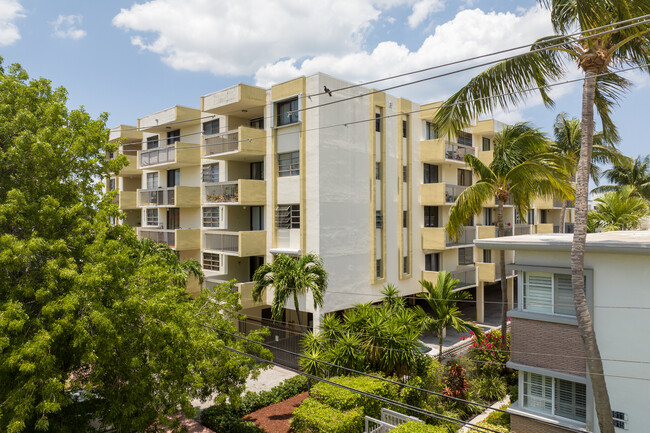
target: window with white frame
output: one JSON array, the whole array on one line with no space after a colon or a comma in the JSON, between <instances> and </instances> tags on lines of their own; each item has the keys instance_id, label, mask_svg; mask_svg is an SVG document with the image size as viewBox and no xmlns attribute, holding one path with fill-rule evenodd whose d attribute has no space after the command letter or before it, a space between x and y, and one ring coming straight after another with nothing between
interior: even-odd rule
<instances>
[{"instance_id":1,"label":"window with white frame","mask_svg":"<svg viewBox=\"0 0 650 433\"><path fill-rule=\"evenodd\" d=\"M111 191L115 190L116 188L116 179L114 178L110 178L108 184L108 190Z\"/></svg>"},{"instance_id":2,"label":"window with white frame","mask_svg":"<svg viewBox=\"0 0 650 433\"><path fill-rule=\"evenodd\" d=\"M523 310L526 311L562 315L575 316L571 275L567 274L556 274L537 272L523 272L522 284L523 286Z\"/></svg>"},{"instance_id":3,"label":"window with white frame","mask_svg":"<svg viewBox=\"0 0 650 433\"><path fill-rule=\"evenodd\" d=\"M429 122L425 122L425 131L424 135L426 140L436 139L439 138L438 127L436 123Z\"/></svg>"},{"instance_id":4,"label":"window with white frame","mask_svg":"<svg viewBox=\"0 0 650 433\"><path fill-rule=\"evenodd\" d=\"M203 252L203 268L207 270L216 271L220 271L220 255L218 254Z\"/></svg>"},{"instance_id":5,"label":"window with white frame","mask_svg":"<svg viewBox=\"0 0 650 433\"><path fill-rule=\"evenodd\" d=\"M276 103L277 122L277 126L281 126L296 123L299 121L298 102L298 98L295 98L288 100Z\"/></svg>"},{"instance_id":6,"label":"window with white frame","mask_svg":"<svg viewBox=\"0 0 650 433\"><path fill-rule=\"evenodd\" d=\"M219 228L220 224L220 211L219 207L203 207L203 215L202 219L203 223L203 227Z\"/></svg>"},{"instance_id":7,"label":"window with white frame","mask_svg":"<svg viewBox=\"0 0 650 433\"><path fill-rule=\"evenodd\" d=\"M159 174L156 172L152 173L147 173L146 177L147 183L147 189L154 189L158 188L159 182Z\"/></svg>"},{"instance_id":8,"label":"window with white frame","mask_svg":"<svg viewBox=\"0 0 650 433\"><path fill-rule=\"evenodd\" d=\"M299 175L299 151L293 151L295 152L290 152L278 154L278 177L294 176Z\"/></svg>"},{"instance_id":9,"label":"window with white frame","mask_svg":"<svg viewBox=\"0 0 650 433\"><path fill-rule=\"evenodd\" d=\"M277 228L282 229L300 229L300 207L297 203L292 205L279 205L277 208Z\"/></svg>"},{"instance_id":10,"label":"window with white frame","mask_svg":"<svg viewBox=\"0 0 650 433\"><path fill-rule=\"evenodd\" d=\"M158 213L158 209L146 209L146 225L149 226L158 226L159 222Z\"/></svg>"},{"instance_id":11,"label":"window with white frame","mask_svg":"<svg viewBox=\"0 0 650 433\"><path fill-rule=\"evenodd\" d=\"M203 182L208 183L215 183L219 182L219 162L214 164L204 165L202 171L202 178Z\"/></svg>"},{"instance_id":12,"label":"window with white frame","mask_svg":"<svg viewBox=\"0 0 650 433\"><path fill-rule=\"evenodd\" d=\"M523 407L538 412L570 419L576 421L585 422L586 418L586 386L583 384L529 372L522 372L523 376L523 388L522 393Z\"/></svg>"},{"instance_id":13,"label":"window with white frame","mask_svg":"<svg viewBox=\"0 0 650 433\"><path fill-rule=\"evenodd\" d=\"M460 266L465 265L469 265L473 263L473 247L466 247L464 248L459 248L458 251L458 265Z\"/></svg>"}]
</instances>

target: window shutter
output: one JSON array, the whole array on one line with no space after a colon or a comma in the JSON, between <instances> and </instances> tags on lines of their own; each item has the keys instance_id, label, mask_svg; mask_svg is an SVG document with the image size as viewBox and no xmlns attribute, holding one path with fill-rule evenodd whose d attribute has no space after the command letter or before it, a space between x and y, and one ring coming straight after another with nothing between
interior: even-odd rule
<instances>
[{"instance_id":1,"label":"window shutter","mask_svg":"<svg viewBox=\"0 0 650 433\"><path fill-rule=\"evenodd\" d=\"M555 276L555 295L554 304L556 314L561 314L575 316L571 275L557 274Z\"/></svg>"},{"instance_id":2,"label":"window shutter","mask_svg":"<svg viewBox=\"0 0 650 433\"><path fill-rule=\"evenodd\" d=\"M552 386L553 380L552 378L533 373L525 372L524 381L524 406L538 411L551 414L553 410L552 405Z\"/></svg>"},{"instance_id":3,"label":"window shutter","mask_svg":"<svg viewBox=\"0 0 650 433\"><path fill-rule=\"evenodd\" d=\"M524 294L523 292L524 309L528 311L548 313L552 313L553 308L552 301L552 274L531 272L526 272L524 275Z\"/></svg>"},{"instance_id":4,"label":"window shutter","mask_svg":"<svg viewBox=\"0 0 650 433\"><path fill-rule=\"evenodd\" d=\"M555 415L561 416L567 418L584 422L586 418L586 388L584 384L577 383L559 379L555 379Z\"/></svg>"}]
</instances>

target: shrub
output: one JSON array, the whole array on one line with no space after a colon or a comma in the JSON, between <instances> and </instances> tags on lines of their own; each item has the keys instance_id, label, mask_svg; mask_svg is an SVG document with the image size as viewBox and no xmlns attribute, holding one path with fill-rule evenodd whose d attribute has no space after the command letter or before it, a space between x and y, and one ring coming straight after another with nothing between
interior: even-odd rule
<instances>
[{"instance_id":1,"label":"shrub","mask_svg":"<svg viewBox=\"0 0 650 433\"><path fill-rule=\"evenodd\" d=\"M453 360L449 364L447 376L445 377L444 382L445 386L443 390L443 394L458 398L466 398L468 391L469 383L466 378L465 369Z\"/></svg>"},{"instance_id":2,"label":"shrub","mask_svg":"<svg viewBox=\"0 0 650 433\"><path fill-rule=\"evenodd\" d=\"M241 416L254 412L260 409L287 399L307 391L307 378L301 375L297 375L286 380L274 387L269 391L261 391L256 393L252 392L247 392L242 399L241 404L238 411Z\"/></svg>"},{"instance_id":3,"label":"shrub","mask_svg":"<svg viewBox=\"0 0 650 433\"><path fill-rule=\"evenodd\" d=\"M518 385L510 385L508 389L508 394L510 395L510 399L511 403L517 401L518 397Z\"/></svg>"},{"instance_id":4,"label":"shrub","mask_svg":"<svg viewBox=\"0 0 650 433\"><path fill-rule=\"evenodd\" d=\"M487 333L476 334L472 336L472 342L468 354L468 358L478 361L476 367L481 374L486 375L502 375L505 369L505 363L509 361L510 341L510 334L508 333L506 337L506 348L501 347L501 331L496 329Z\"/></svg>"},{"instance_id":5,"label":"shrub","mask_svg":"<svg viewBox=\"0 0 650 433\"><path fill-rule=\"evenodd\" d=\"M444 386L445 366L443 365L436 359L429 357L432 360L428 363L426 371L424 375L424 380L423 387L428 390L440 393L443 390Z\"/></svg>"},{"instance_id":6,"label":"shrub","mask_svg":"<svg viewBox=\"0 0 650 433\"><path fill-rule=\"evenodd\" d=\"M386 405L373 398L365 396L356 392L347 390L325 383L319 383L311 388L311 394L314 398L327 405L337 410L344 411L357 407L362 409L363 415L368 415L374 417L379 417L381 407ZM394 400L398 399L398 385L362 376L347 376L330 379L332 382L352 388L361 391Z\"/></svg>"},{"instance_id":7,"label":"shrub","mask_svg":"<svg viewBox=\"0 0 650 433\"><path fill-rule=\"evenodd\" d=\"M490 424L502 426L510 428L510 416L508 413L493 411L488 416L485 421ZM501 410L505 410L511 405L507 404L500 407Z\"/></svg>"},{"instance_id":8,"label":"shrub","mask_svg":"<svg viewBox=\"0 0 650 433\"><path fill-rule=\"evenodd\" d=\"M448 429L443 426L437 426L414 422L408 422L401 425L392 430L391 429L391 433L447 433Z\"/></svg>"},{"instance_id":9,"label":"shrub","mask_svg":"<svg viewBox=\"0 0 650 433\"><path fill-rule=\"evenodd\" d=\"M426 398L427 394L422 391L408 387L403 387L400 392L400 401L407 404L412 406L421 407L423 402ZM424 382L420 377L413 377L406 383L409 385L414 387L421 388Z\"/></svg>"},{"instance_id":10,"label":"shrub","mask_svg":"<svg viewBox=\"0 0 650 433\"><path fill-rule=\"evenodd\" d=\"M472 396L477 396L486 401L493 402L502 399L507 393L507 385L504 379L499 376L487 376L483 375L471 380L470 383Z\"/></svg>"},{"instance_id":11,"label":"shrub","mask_svg":"<svg viewBox=\"0 0 650 433\"><path fill-rule=\"evenodd\" d=\"M493 424L490 423L485 421L482 421L477 424L478 426L504 433L510 433L510 428L505 426Z\"/></svg>"},{"instance_id":12,"label":"shrub","mask_svg":"<svg viewBox=\"0 0 650 433\"><path fill-rule=\"evenodd\" d=\"M239 418L238 414L230 404L221 404L212 406L206 409L201 413L200 420L201 424L208 428L213 430L217 433L263 433L264 431L251 422L244 421Z\"/></svg>"},{"instance_id":13,"label":"shrub","mask_svg":"<svg viewBox=\"0 0 650 433\"><path fill-rule=\"evenodd\" d=\"M345 411L339 410L322 403L314 398L307 398L293 413L291 424L291 428L297 433L309 433L313 432L326 433L348 433L362 431L363 427L363 413L361 408L355 408Z\"/></svg>"}]
</instances>

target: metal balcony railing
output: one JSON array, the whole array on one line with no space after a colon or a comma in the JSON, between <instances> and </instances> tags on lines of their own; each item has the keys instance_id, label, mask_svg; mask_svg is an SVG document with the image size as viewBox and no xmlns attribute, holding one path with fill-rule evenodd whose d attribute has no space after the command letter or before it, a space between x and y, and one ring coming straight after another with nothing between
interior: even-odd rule
<instances>
[{"instance_id":1,"label":"metal balcony railing","mask_svg":"<svg viewBox=\"0 0 650 433\"><path fill-rule=\"evenodd\" d=\"M517 235L531 234L531 227L530 225L522 224L517 224L514 229L514 234Z\"/></svg>"},{"instance_id":2,"label":"metal balcony railing","mask_svg":"<svg viewBox=\"0 0 650 433\"><path fill-rule=\"evenodd\" d=\"M169 146L171 147L166 147L144 150L140 152L140 163L141 167L143 167L165 163L171 162L175 162L175 146Z\"/></svg>"},{"instance_id":3,"label":"metal balcony railing","mask_svg":"<svg viewBox=\"0 0 650 433\"><path fill-rule=\"evenodd\" d=\"M139 206L173 206L175 203L175 191L173 186L169 188L163 188L147 190L139 190Z\"/></svg>"},{"instance_id":4,"label":"metal balcony railing","mask_svg":"<svg viewBox=\"0 0 650 433\"><path fill-rule=\"evenodd\" d=\"M140 229L139 232L141 238L147 238L151 239L156 242L161 243L165 243L171 247L175 246L175 230L149 229Z\"/></svg>"},{"instance_id":5,"label":"metal balcony railing","mask_svg":"<svg viewBox=\"0 0 650 433\"><path fill-rule=\"evenodd\" d=\"M239 232L209 232L204 234L204 249L223 252L239 253Z\"/></svg>"},{"instance_id":6,"label":"metal balcony railing","mask_svg":"<svg viewBox=\"0 0 650 433\"><path fill-rule=\"evenodd\" d=\"M467 188L466 186L450 185L445 185L445 202L448 203L454 203L460 194Z\"/></svg>"},{"instance_id":7,"label":"metal balcony railing","mask_svg":"<svg viewBox=\"0 0 650 433\"><path fill-rule=\"evenodd\" d=\"M207 203L218 203L237 202L239 197L238 181L229 181L231 182L209 183L204 184L204 201Z\"/></svg>"},{"instance_id":8,"label":"metal balcony railing","mask_svg":"<svg viewBox=\"0 0 650 433\"><path fill-rule=\"evenodd\" d=\"M233 130L222 133L214 134L204 136L204 146L203 151L204 156L215 155L223 153L232 152L238 150L239 135L237 130Z\"/></svg>"},{"instance_id":9,"label":"metal balcony railing","mask_svg":"<svg viewBox=\"0 0 650 433\"><path fill-rule=\"evenodd\" d=\"M461 245L473 244L473 242L476 238L476 227L472 226L465 226L463 232L457 240L452 240L449 235L449 234L445 232L446 238L446 247Z\"/></svg>"},{"instance_id":10,"label":"metal balcony railing","mask_svg":"<svg viewBox=\"0 0 650 433\"><path fill-rule=\"evenodd\" d=\"M476 284L476 267L472 267L471 269L464 270L451 272L451 276L455 279L460 280L456 288L471 286Z\"/></svg>"},{"instance_id":11,"label":"metal balcony railing","mask_svg":"<svg viewBox=\"0 0 650 433\"><path fill-rule=\"evenodd\" d=\"M574 233L574 223L566 223L565 226L565 233Z\"/></svg>"},{"instance_id":12,"label":"metal balcony railing","mask_svg":"<svg viewBox=\"0 0 650 433\"><path fill-rule=\"evenodd\" d=\"M464 156L467 154L474 154L475 150L473 147L459 144L446 142L445 145L445 158L447 159L459 161L464 161Z\"/></svg>"}]
</instances>

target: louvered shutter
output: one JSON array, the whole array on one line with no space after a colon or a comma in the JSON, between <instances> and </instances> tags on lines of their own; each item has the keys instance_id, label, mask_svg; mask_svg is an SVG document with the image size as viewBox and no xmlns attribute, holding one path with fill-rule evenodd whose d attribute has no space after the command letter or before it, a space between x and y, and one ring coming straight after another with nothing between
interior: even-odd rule
<instances>
[{"instance_id":1,"label":"louvered shutter","mask_svg":"<svg viewBox=\"0 0 650 433\"><path fill-rule=\"evenodd\" d=\"M524 407L532 409L536 411L551 414L553 410L552 399L552 378L533 373L525 372L524 375Z\"/></svg>"},{"instance_id":2,"label":"louvered shutter","mask_svg":"<svg viewBox=\"0 0 650 433\"><path fill-rule=\"evenodd\" d=\"M575 311L573 299L573 295L571 275L557 274L555 276L555 283L554 312L557 314L575 316Z\"/></svg>"},{"instance_id":3,"label":"louvered shutter","mask_svg":"<svg viewBox=\"0 0 650 433\"><path fill-rule=\"evenodd\" d=\"M555 379L555 415L575 420L584 422L586 418L586 388L584 384L577 383L559 379Z\"/></svg>"},{"instance_id":4,"label":"louvered shutter","mask_svg":"<svg viewBox=\"0 0 650 433\"><path fill-rule=\"evenodd\" d=\"M552 296L552 274L532 272L526 272L524 275L523 293L524 309L527 311L549 313L553 313Z\"/></svg>"}]
</instances>

